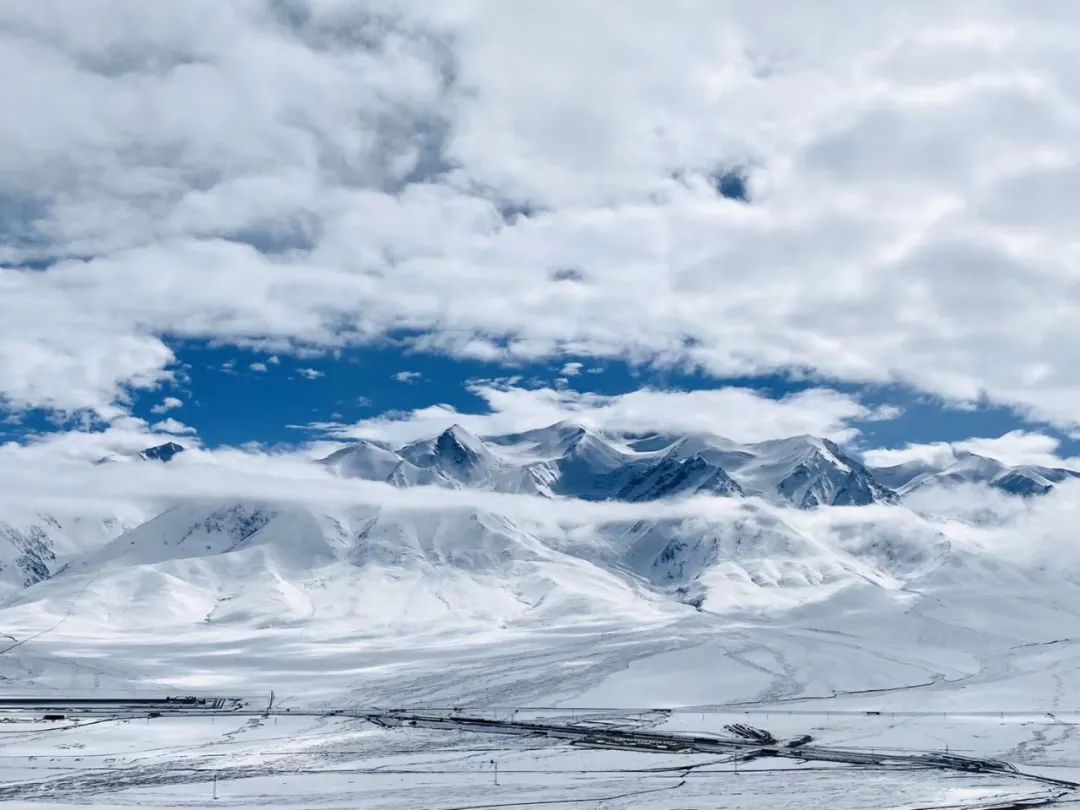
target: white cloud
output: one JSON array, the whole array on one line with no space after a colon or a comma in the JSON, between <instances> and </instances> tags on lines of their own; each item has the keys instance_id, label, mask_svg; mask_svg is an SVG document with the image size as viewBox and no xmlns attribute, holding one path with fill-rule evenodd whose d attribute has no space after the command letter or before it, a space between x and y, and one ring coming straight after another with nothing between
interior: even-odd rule
<instances>
[{"instance_id":1,"label":"white cloud","mask_svg":"<svg viewBox=\"0 0 1080 810\"><path fill-rule=\"evenodd\" d=\"M851 381L901 380L952 400L1004 402L1068 428L1078 426L1080 344L1075 339L1077 241L1069 214L1080 201L1080 87L1073 68L1080 18L1073 9L1015 5L867 4L807 5L782 17L742 3L689 2L676 14L654 3L580 5L507 3L362 5L221 3L210 0L171 4L94 0L74 20L56 0L0 7L0 67L21 80L0 86L6 125L0 133L0 263L13 266L71 259L51 268L0 270L0 393L12 406L94 411L109 418L126 412L126 388L151 388L168 379L173 356L162 335L328 350L408 330L418 346L481 359L606 358L695 366L721 376L804 369ZM719 198L710 177L730 166L746 171L751 204ZM560 42L557 64L547 58L554 38Z\"/></svg>"},{"instance_id":2,"label":"white cloud","mask_svg":"<svg viewBox=\"0 0 1080 810\"><path fill-rule=\"evenodd\" d=\"M432 406L397 415L382 415L350 425L323 425L315 426L339 438L361 437L400 442L433 436L455 422L481 435L509 433L569 420L612 432L708 432L741 441L754 441L809 433L846 441L857 435L851 421L878 418L878 413L854 398L829 389L811 389L775 400L747 388L726 388L685 392L642 389L621 395L609 396L552 388L531 389L491 383L477 383L469 389L484 400L492 412L481 414L462 413L445 404Z\"/></svg>"},{"instance_id":3,"label":"white cloud","mask_svg":"<svg viewBox=\"0 0 1080 810\"><path fill-rule=\"evenodd\" d=\"M6 459L20 469L41 468L44 476L53 466L73 462L83 463L96 461L107 456L132 454L162 441L161 436L154 434L155 429L144 420L129 416L122 416L115 419L103 430L73 430L55 431L33 435L19 443L11 442L0 445L0 458ZM199 447L198 436L190 435L183 441L186 447Z\"/></svg>"},{"instance_id":4,"label":"white cloud","mask_svg":"<svg viewBox=\"0 0 1080 810\"><path fill-rule=\"evenodd\" d=\"M296 373L309 380L314 380L325 376L324 372L313 368L298 368Z\"/></svg>"},{"instance_id":5,"label":"white cloud","mask_svg":"<svg viewBox=\"0 0 1080 810\"><path fill-rule=\"evenodd\" d=\"M942 467L954 458L954 448L996 459L1008 465L1029 465L1080 468L1080 460L1059 455L1060 440L1045 434L1020 430L1014 430L997 437L975 437L951 443L909 444L902 448L869 450L862 454L867 464L874 466L889 466L912 461L917 461Z\"/></svg>"},{"instance_id":6,"label":"white cloud","mask_svg":"<svg viewBox=\"0 0 1080 810\"><path fill-rule=\"evenodd\" d=\"M874 467L887 467L912 462L918 462L929 465L944 467L954 459L953 446L946 442L936 442L934 443L910 443L901 448L878 448L866 450L862 453L863 461L868 465Z\"/></svg>"},{"instance_id":7,"label":"white cloud","mask_svg":"<svg viewBox=\"0 0 1080 810\"><path fill-rule=\"evenodd\" d=\"M248 365L249 370L258 373L265 373L268 371L268 367L265 363L261 362L254 362Z\"/></svg>"},{"instance_id":8,"label":"white cloud","mask_svg":"<svg viewBox=\"0 0 1080 810\"><path fill-rule=\"evenodd\" d=\"M732 513L746 507L729 499L712 499L703 505L586 502L481 491L424 487L400 489L381 482L339 478L298 453L272 453L235 449L208 451L194 446L166 465L95 465L45 452L30 453L25 447L5 445L0 447L0 484L0 507L32 505L45 511L61 505L76 510L98 502L151 503L170 503L191 499L275 501L323 506L373 505L385 508L435 509L458 508L482 509L552 524L597 520L641 519L666 513L681 514L705 511Z\"/></svg>"},{"instance_id":9,"label":"white cloud","mask_svg":"<svg viewBox=\"0 0 1080 810\"><path fill-rule=\"evenodd\" d=\"M997 459L1009 465L1040 465L1053 466L1060 465L1063 461L1058 452L1061 442L1055 438L1041 433L1015 430L996 438L973 438L954 443L958 448Z\"/></svg>"},{"instance_id":10,"label":"white cloud","mask_svg":"<svg viewBox=\"0 0 1080 810\"><path fill-rule=\"evenodd\" d=\"M401 371L393 374L393 379L401 383L410 384L419 380L423 377L420 372L412 371Z\"/></svg>"},{"instance_id":11,"label":"white cloud","mask_svg":"<svg viewBox=\"0 0 1080 810\"><path fill-rule=\"evenodd\" d=\"M559 371L560 376L567 377L576 376L580 374L584 364L579 362L566 362Z\"/></svg>"},{"instance_id":12,"label":"white cloud","mask_svg":"<svg viewBox=\"0 0 1080 810\"><path fill-rule=\"evenodd\" d=\"M151 412L155 414L164 414L171 410L179 408L183 406L183 401L175 397L167 396L157 405L151 408Z\"/></svg>"},{"instance_id":13,"label":"white cloud","mask_svg":"<svg viewBox=\"0 0 1080 810\"><path fill-rule=\"evenodd\" d=\"M158 432L180 435L196 434L196 429L183 423L170 417L152 424L151 429Z\"/></svg>"}]
</instances>

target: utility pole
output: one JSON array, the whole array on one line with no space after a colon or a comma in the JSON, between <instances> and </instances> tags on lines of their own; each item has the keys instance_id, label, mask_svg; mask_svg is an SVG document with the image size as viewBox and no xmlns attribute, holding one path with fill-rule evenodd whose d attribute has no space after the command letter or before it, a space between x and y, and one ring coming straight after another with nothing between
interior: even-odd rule
<instances>
[{"instance_id":1,"label":"utility pole","mask_svg":"<svg viewBox=\"0 0 1080 810\"><path fill-rule=\"evenodd\" d=\"M218 798L217 793L217 784L218 774L215 769L213 777L213 792L212 797L215 801Z\"/></svg>"},{"instance_id":2,"label":"utility pole","mask_svg":"<svg viewBox=\"0 0 1080 810\"><path fill-rule=\"evenodd\" d=\"M498 765L496 760L492 759L490 762L494 768L494 785L497 786L499 785L498 778Z\"/></svg>"}]
</instances>

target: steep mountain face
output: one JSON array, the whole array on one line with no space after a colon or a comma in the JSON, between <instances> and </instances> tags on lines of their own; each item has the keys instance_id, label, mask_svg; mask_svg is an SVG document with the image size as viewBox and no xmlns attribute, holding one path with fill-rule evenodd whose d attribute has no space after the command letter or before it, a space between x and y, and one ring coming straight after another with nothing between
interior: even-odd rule
<instances>
[{"instance_id":1,"label":"steep mountain face","mask_svg":"<svg viewBox=\"0 0 1080 810\"><path fill-rule=\"evenodd\" d=\"M71 555L83 550L96 547L108 542L130 528L130 523L115 515L86 515L74 517L32 512L6 514L0 521L0 592L20 590L48 578L60 570Z\"/></svg>"},{"instance_id":2,"label":"steep mountain face","mask_svg":"<svg viewBox=\"0 0 1080 810\"><path fill-rule=\"evenodd\" d=\"M1080 478L1080 472L1061 468L1049 468L1037 466L1024 465L1010 468L991 482L992 486L1010 493L1024 496L1045 494L1052 490L1054 485L1070 479Z\"/></svg>"},{"instance_id":3,"label":"steep mountain face","mask_svg":"<svg viewBox=\"0 0 1080 810\"><path fill-rule=\"evenodd\" d=\"M467 485L474 485L489 482L496 478L500 465L497 458L480 439L455 424L433 439L407 445L398 451L398 455L418 469L429 470L434 475L441 476L447 480Z\"/></svg>"},{"instance_id":4,"label":"steep mountain face","mask_svg":"<svg viewBox=\"0 0 1080 810\"><path fill-rule=\"evenodd\" d=\"M397 486L435 485L597 500L644 501L695 495L753 496L806 509L821 505L857 505L894 502L896 496L859 463L830 441L808 436L743 446L715 435L611 437L577 424L562 422L542 429L481 439L456 425L433 439L416 442L395 450L370 442L359 442L322 460L338 474L387 481Z\"/></svg>"},{"instance_id":5,"label":"steep mountain face","mask_svg":"<svg viewBox=\"0 0 1080 810\"><path fill-rule=\"evenodd\" d=\"M154 461L167 462L177 455L185 450L183 446L177 443L171 441L156 446L145 449L138 454L143 460L150 460Z\"/></svg>"},{"instance_id":6,"label":"steep mountain face","mask_svg":"<svg viewBox=\"0 0 1080 810\"><path fill-rule=\"evenodd\" d=\"M671 455L666 455L654 463L648 462L641 464L640 472L634 475L614 493L614 499L624 501L648 501L676 495L697 494L720 495L744 495L742 488L720 467L707 461L699 455L684 459Z\"/></svg>"},{"instance_id":7,"label":"steep mountain face","mask_svg":"<svg viewBox=\"0 0 1080 810\"><path fill-rule=\"evenodd\" d=\"M805 508L826 505L852 506L895 502L895 494L877 481L863 465L843 452L831 441L810 436L800 436L787 439L773 440L745 446L737 459L729 463L731 472L747 491L759 494L768 499Z\"/></svg>"},{"instance_id":8,"label":"steep mountain face","mask_svg":"<svg viewBox=\"0 0 1080 810\"><path fill-rule=\"evenodd\" d=\"M504 491L575 497L588 500L602 500L613 497L613 493L621 486L621 478L631 473L626 467L635 459L603 435L583 426L568 422L560 422L545 428L514 434L487 437L486 441L503 460L505 469L519 471L505 476L499 488Z\"/></svg>"},{"instance_id":9,"label":"steep mountain face","mask_svg":"<svg viewBox=\"0 0 1080 810\"><path fill-rule=\"evenodd\" d=\"M61 525L52 518L47 516L37 522L16 526L0 522L0 542L2 546L2 558L0 562L0 576L9 587L27 587L48 577L51 573L56 561L52 531L61 530Z\"/></svg>"},{"instance_id":10,"label":"steep mountain face","mask_svg":"<svg viewBox=\"0 0 1080 810\"><path fill-rule=\"evenodd\" d=\"M630 474L627 465L631 459L600 434L579 426L567 426L559 431L566 436L561 446L566 448L562 454L541 463L553 470L555 481L552 489L559 494L591 500L602 500L612 497L613 490L619 486L622 476Z\"/></svg>"},{"instance_id":11,"label":"steep mountain face","mask_svg":"<svg viewBox=\"0 0 1080 810\"><path fill-rule=\"evenodd\" d=\"M95 464L105 464L138 461L152 461L165 463L170 461L180 453L185 452L185 447L177 443L170 441L162 444L146 448L140 451L132 453L114 454L107 455L97 460Z\"/></svg>"},{"instance_id":12,"label":"steep mountain face","mask_svg":"<svg viewBox=\"0 0 1080 810\"><path fill-rule=\"evenodd\" d=\"M967 451L953 448L938 462L909 462L905 464L873 469L875 477L890 484L901 495L930 485L947 486L962 484L984 484L1014 495L1029 496L1045 494L1063 481L1080 477L1080 472L1063 468L1052 468L1030 465L1009 466L997 460Z\"/></svg>"},{"instance_id":13,"label":"steep mountain face","mask_svg":"<svg viewBox=\"0 0 1080 810\"><path fill-rule=\"evenodd\" d=\"M195 502L173 507L119 537L104 547L81 556L70 564L71 568L96 568L116 560L129 564L146 564L175 559L209 556L231 552L253 542L264 528L286 515L295 514L296 510L290 510L265 504L249 503L217 505Z\"/></svg>"}]
</instances>

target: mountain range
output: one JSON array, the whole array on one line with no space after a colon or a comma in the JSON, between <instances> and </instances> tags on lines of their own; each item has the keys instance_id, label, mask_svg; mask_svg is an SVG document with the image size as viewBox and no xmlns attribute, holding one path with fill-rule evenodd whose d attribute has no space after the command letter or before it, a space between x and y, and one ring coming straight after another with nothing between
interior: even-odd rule
<instances>
[{"instance_id":1,"label":"mountain range","mask_svg":"<svg viewBox=\"0 0 1080 810\"><path fill-rule=\"evenodd\" d=\"M703 494L735 497L754 495L776 502L806 508L822 505L858 505L895 501L897 495L877 481L865 466L827 439L805 436L745 445L713 435L677 435L610 436L574 423L561 422L542 429L481 438L456 424L435 437L396 447L364 439L323 458L321 463L340 475L388 482L396 486L434 485L455 488L478 488L501 492L635 502Z\"/></svg>"},{"instance_id":2,"label":"mountain range","mask_svg":"<svg viewBox=\"0 0 1080 810\"><path fill-rule=\"evenodd\" d=\"M97 687L104 661L123 662L126 677L200 684L228 658L269 683L331 671L345 684L376 649L390 664L363 671L366 696L402 700L397 654L404 638L412 638L425 700L440 681L432 649L475 658L473 684L495 701L512 694L484 671L486 655L502 655L503 643L520 644L513 655L532 655L546 643L556 664L534 686L538 696L553 688L552 671L575 682L608 634L648 637L653 653L707 635L737 644L731 658L783 685L796 650L885 644L879 677L888 684L895 668L890 645L898 638L920 662L925 645L944 638L934 660L919 665L916 681L931 679L955 665L954 645L971 642L979 651L1063 637L1075 616L1067 610L1080 593L1080 569L1057 549L1049 566L1038 526L1024 533L1027 543L987 542L981 526L921 513L912 493L933 486L983 485L1032 497L1077 476L1067 469L1012 466L958 449L936 463L873 468L832 441L807 435L746 444L710 435L612 434L565 422L532 431L480 437L459 426L402 446L362 439L324 457L295 498L178 496L117 514L87 508L76 514L7 508L0 515L0 623L12 639L34 639L0 659L0 671L44 673L64 688ZM210 461L173 443L119 456L133 467L90 467L94 474L185 480ZM402 489L426 485L460 491L396 493L372 487L331 486L334 476L381 481ZM612 653L607 667L625 669L624 653ZM89 660L72 661L72 651L91 649ZM805 628L776 642L794 622ZM386 691L369 691L381 677Z\"/></svg>"},{"instance_id":3,"label":"mountain range","mask_svg":"<svg viewBox=\"0 0 1080 810\"><path fill-rule=\"evenodd\" d=\"M1079 473L1061 468L1014 466L958 449L934 464L920 462L870 468L832 441L808 435L742 444L715 435L610 434L562 421L546 428L480 438L457 424L432 437L398 446L370 440L355 441L317 462L336 476L386 482L396 487L430 486L594 501L649 502L705 495L722 497L722 517L595 522L553 534L550 526L531 526L514 517L478 509L432 508L420 512L371 506L339 510L292 504L188 500L160 513L58 515L26 510L0 515L0 588L12 594L50 579L65 580L80 573L198 565L200 580L226 591L235 555L259 555L257 569L271 569L275 583L292 579L283 569L309 571L324 564L401 569L435 581L449 570L470 581L512 574L513 582L497 584L515 593L552 587L552 566L573 570L573 582L650 591L696 606L752 605L768 589L824 592L843 582L901 583L946 555L949 544L935 529L923 527L915 540L897 527L876 525L856 536L831 535L826 543L795 516L831 506L898 505L912 492L935 485L982 484L1016 495L1037 496ZM171 442L106 460L173 464L185 448Z\"/></svg>"},{"instance_id":4,"label":"mountain range","mask_svg":"<svg viewBox=\"0 0 1080 810\"><path fill-rule=\"evenodd\" d=\"M1028 465L1013 466L957 448L936 464L919 461L886 467L869 467L828 439L806 435L754 443L739 443L719 436L704 434L609 435L577 424L562 422L544 428L511 434L479 437L456 424L437 436L397 447L371 440L360 440L320 460L340 476L382 481L401 487L428 485L597 500L637 502L694 495L757 496L777 504L806 508L828 505L851 506L895 502L905 494L930 485L981 484L1021 496L1044 494L1063 480L1080 477L1080 471Z\"/></svg>"},{"instance_id":5,"label":"mountain range","mask_svg":"<svg viewBox=\"0 0 1080 810\"><path fill-rule=\"evenodd\" d=\"M949 448L948 454L936 462L914 461L892 466L875 468L872 471L875 478L901 495L929 486L949 486L959 484L983 484L1014 495L1027 496L1046 494L1063 481L1080 477L1080 472L1071 469L1033 465L1008 465L995 459L957 448Z\"/></svg>"}]
</instances>

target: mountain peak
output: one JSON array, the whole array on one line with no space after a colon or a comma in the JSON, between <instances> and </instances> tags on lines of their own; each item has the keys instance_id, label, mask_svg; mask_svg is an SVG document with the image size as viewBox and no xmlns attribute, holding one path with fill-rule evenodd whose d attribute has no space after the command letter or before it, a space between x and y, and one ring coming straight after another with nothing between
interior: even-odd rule
<instances>
[{"instance_id":1,"label":"mountain peak","mask_svg":"<svg viewBox=\"0 0 1080 810\"><path fill-rule=\"evenodd\" d=\"M138 456L144 460L150 460L164 462L168 462L178 454L184 451L186 447L174 442L170 441L162 444L147 448L139 452Z\"/></svg>"},{"instance_id":2,"label":"mountain peak","mask_svg":"<svg viewBox=\"0 0 1080 810\"><path fill-rule=\"evenodd\" d=\"M499 465L499 460L481 439L456 423L445 430L433 439L414 442L399 449L397 455L415 467L437 473L436 480L446 479L466 484L478 484L488 481L492 473ZM420 476L419 480L426 480L426 476Z\"/></svg>"},{"instance_id":3,"label":"mountain peak","mask_svg":"<svg viewBox=\"0 0 1080 810\"><path fill-rule=\"evenodd\" d=\"M810 508L821 505L861 505L878 502L893 502L896 498L895 493L877 481L865 467L847 454L832 440L806 434L783 439L771 440L747 446L752 458L737 469L731 471L737 481L751 491L804 508Z\"/></svg>"},{"instance_id":4,"label":"mountain peak","mask_svg":"<svg viewBox=\"0 0 1080 810\"><path fill-rule=\"evenodd\" d=\"M1080 477L1079 473L1063 468L1053 468L1030 465L1011 465L994 458L948 444L944 450L931 459L917 459L888 467L873 469L874 475L903 495L927 486L952 486L968 484L984 484L1014 495L1027 496L1044 494L1052 490L1056 484L1068 479Z\"/></svg>"},{"instance_id":5,"label":"mountain peak","mask_svg":"<svg viewBox=\"0 0 1080 810\"><path fill-rule=\"evenodd\" d=\"M493 457L491 452L480 438L458 424L453 424L436 438L435 443L436 453L452 453L456 456L463 452L474 461Z\"/></svg>"},{"instance_id":6,"label":"mountain peak","mask_svg":"<svg viewBox=\"0 0 1080 810\"><path fill-rule=\"evenodd\" d=\"M361 438L355 442L319 460L319 462L340 475L377 480L386 480L403 460L382 443Z\"/></svg>"}]
</instances>

